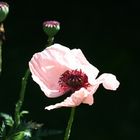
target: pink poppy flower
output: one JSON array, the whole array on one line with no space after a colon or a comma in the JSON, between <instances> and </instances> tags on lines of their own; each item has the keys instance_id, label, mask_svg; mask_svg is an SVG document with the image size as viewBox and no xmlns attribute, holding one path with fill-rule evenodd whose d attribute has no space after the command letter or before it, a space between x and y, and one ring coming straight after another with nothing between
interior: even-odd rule
<instances>
[{"instance_id":1,"label":"pink poppy flower","mask_svg":"<svg viewBox=\"0 0 140 140\"><path fill-rule=\"evenodd\" d=\"M71 50L68 48L59 44L54 44L41 52L34 54L32 58L29 63L29 67L32 74L32 77L34 81L38 84L47 97L54 98L61 96L65 94L69 95L69 93L71 93L69 97L67 97L63 102L48 106L45 108L49 110L62 107L73 107L78 106L82 103L90 105L92 105L94 102L93 94L95 93L100 84L102 84L105 89L112 90L116 90L119 86L119 81L117 80L115 75L107 73L102 74L102 75L97 78L96 78L99 72L99 70L88 62L84 55L80 49L73 49Z\"/></svg>"}]
</instances>

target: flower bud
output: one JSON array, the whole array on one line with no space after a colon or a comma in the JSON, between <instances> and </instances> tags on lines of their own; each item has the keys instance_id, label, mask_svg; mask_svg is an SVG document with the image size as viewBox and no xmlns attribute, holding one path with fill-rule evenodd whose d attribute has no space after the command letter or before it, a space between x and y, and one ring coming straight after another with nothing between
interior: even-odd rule
<instances>
[{"instance_id":1,"label":"flower bud","mask_svg":"<svg viewBox=\"0 0 140 140\"><path fill-rule=\"evenodd\" d=\"M43 28L45 33L50 37L54 37L60 29L60 23L57 21L45 21L43 24Z\"/></svg>"},{"instance_id":2,"label":"flower bud","mask_svg":"<svg viewBox=\"0 0 140 140\"><path fill-rule=\"evenodd\" d=\"M3 22L7 16L9 12L9 5L5 2L0 2L0 22Z\"/></svg>"}]
</instances>

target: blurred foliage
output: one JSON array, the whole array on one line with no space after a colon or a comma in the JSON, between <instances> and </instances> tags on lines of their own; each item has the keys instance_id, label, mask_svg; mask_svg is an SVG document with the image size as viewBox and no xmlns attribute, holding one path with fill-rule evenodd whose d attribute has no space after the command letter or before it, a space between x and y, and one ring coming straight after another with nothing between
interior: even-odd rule
<instances>
[{"instance_id":1,"label":"blurred foliage","mask_svg":"<svg viewBox=\"0 0 140 140\"><path fill-rule=\"evenodd\" d=\"M3 140L42 140L42 139L47 137L48 135L52 135L61 134L62 132L63 131L55 130L47 130L42 128L43 124L41 124L31 121L27 122L23 120L21 122L17 127L14 125L14 121L13 117L8 114L2 113L0 113L0 117L4 118L3 119L2 124L1 122L0 133L0 139ZM22 111L21 113L22 115L28 112L26 111Z\"/></svg>"}]
</instances>

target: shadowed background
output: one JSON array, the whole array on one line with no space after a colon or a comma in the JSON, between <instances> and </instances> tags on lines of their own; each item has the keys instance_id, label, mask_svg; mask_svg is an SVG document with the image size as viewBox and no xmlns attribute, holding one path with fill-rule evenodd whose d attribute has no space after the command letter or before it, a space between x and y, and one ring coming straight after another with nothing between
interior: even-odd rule
<instances>
[{"instance_id":1,"label":"shadowed background","mask_svg":"<svg viewBox=\"0 0 140 140\"><path fill-rule=\"evenodd\" d=\"M105 72L112 73L116 75L121 84L117 91L109 91L100 86L95 95L95 103L93 106L83 105L77 106L76 114L72 130L71 139L90 140L90 139L101 140L121 140L140 139L140 105L139 82L139 47L140 35L139 8L136 2L122 2L118 3L106 2L97 3L71 2L61 3L51 2L46 0L38 2L33 0L27 1L22 1L8 2L10 8L10 12L4 23L5 27L5 31L6 41L3 45L3 72L0 78L0 112L4 112L13 114L15 104L18 98L21 84L21 79L28 66L28 62L34 53L43 50L47 42L47 37L43 31L42 27L42 23L47 20L58 20L61 25L61 31L55 36L55 41L70 48L78 48L82 49L85 55L90 62L100 70L100 74ZM49 111L44 110L45 106L61 101L63 97L56 99L48 99L40 89L38 85L29 77L23 110L29 110L30 114L25 117L28 120L32 120L40 123L44 123L47 129L53 129L64 130L67 124L70 111L70 109L65 108ZM59 135L48 137L48 140L62 140L64 135Z\"/></svg>"}]
</instances>

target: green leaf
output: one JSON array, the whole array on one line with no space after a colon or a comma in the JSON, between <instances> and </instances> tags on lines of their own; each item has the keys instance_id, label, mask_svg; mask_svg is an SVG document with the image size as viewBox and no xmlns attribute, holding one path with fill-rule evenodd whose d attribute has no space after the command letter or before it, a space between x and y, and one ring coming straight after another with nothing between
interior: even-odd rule
<instances>
[{"instance_id":1,"label":"green leaf","mask_svg":"<svg viewBox=\"0 0 140 140\"><path fill-rule=\"evenodd\" d=\"M4 120L5 124L11 127L13 126L14 122L13 118L11 118L13 117L5 113L0 113L0 116L4 118Z\"/></svg>"},{"instance_id":2,"label":"green leaf","mask_svg":"<svg viewBox=\"0 0 140 140\"><path fill-rule=\"evenodd\" d=\"M30 130L26 130L24 131L20 131L15 134L11 139L12 140L27 140L31 137L31 133Z\"/></svg>"},{"instance_id":3,"label":"green leaf","mask_svg":"<svg viewBox=\"0 0 140 140\"><path fill-rule=\"evenodd\" d=\"M25 110L20 112L20 116L23 117L24 114L28 114L30 112Z\"/></svg>"},{"instance_id":4,"label":"green leaf","mask_svg":"<svg viewBox=\"0 0 140 140\"><path fill-rule=\"evenodd\" d=\"M5 129L6 127L3 121L2 124L0 128L0 138L5 136L6 130Z\"/></svg>"}]
</instances>

